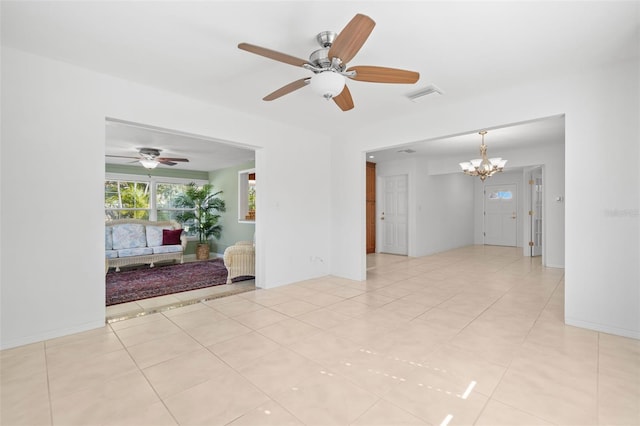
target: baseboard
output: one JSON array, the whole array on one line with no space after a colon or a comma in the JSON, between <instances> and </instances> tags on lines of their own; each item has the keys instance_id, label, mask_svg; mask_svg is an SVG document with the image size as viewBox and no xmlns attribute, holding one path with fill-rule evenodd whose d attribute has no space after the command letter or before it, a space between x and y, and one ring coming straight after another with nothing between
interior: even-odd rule
<instances>
[{"instance_id":1,"label":"baseboard","mask_svg":"<svg viewBox=\"0 0 640 426\"><path fill-rule=\"evenodd\" d=\"M40 342L69 335L91 330L105 327L105 321L103 320L88 323L78 326L55 330L50 331L16 339L0 343L0 350L3 350Z\"/></svg>"},{"instance_id":2,"label":"baseboard","mask_svg":"<svg viewBox=\"0 0 640 426\"><path fill-rule=\"evenodd\" d=\"M587 329L604 333L626 337L635 339L640 341L640 331L638 331L621 328L585 321L569 318L565 318L565 324L573 326Z\"/></svg>"},{"instance_id":3,"label":"baseboard","mask_svg":"<svg viewBox=\"0 0 640 426\"><path fill-rule=\"evenodd\" d=\"M196 255L194 254L187 254L189 255L184 255L183 257L185 261L195 261L196 259ZM219 253L215 253L211 252L210 254L210 258L223 258L223 254Z\"/></svg>"}]
</instances>

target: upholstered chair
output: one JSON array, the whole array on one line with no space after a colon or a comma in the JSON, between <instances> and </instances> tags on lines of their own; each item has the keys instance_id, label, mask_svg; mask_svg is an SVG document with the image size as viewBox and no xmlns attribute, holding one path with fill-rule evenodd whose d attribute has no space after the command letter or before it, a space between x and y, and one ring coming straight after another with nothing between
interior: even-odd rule
<instances>
[{"instance_id":1,"label":"upholstered chair","mask_svg":"<svg viewBox=\"0 0 640 426\"><path fill-rule=\"evenodd\" d=\"M234 278L242 276L255 276L255 246L253 241L240 241L233 245L226 248L223 257L225 266L228 272L227 284L231 284Z\"/></svg>"}]
</instances>

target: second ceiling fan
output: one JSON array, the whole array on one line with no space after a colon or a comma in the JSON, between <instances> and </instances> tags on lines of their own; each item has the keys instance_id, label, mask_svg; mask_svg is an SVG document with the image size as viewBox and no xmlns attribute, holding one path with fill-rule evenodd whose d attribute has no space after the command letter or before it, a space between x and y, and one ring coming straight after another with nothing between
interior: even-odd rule
<instances>
[{"instance_id":1,"label":"second ceiling fan","mask_svg":"<svg viewBox=\"0 0 640 426\"><path fill-rule=\"evenodd\" d=\"M327 99L332 99L343 112L352 109L354 105L350 92L346 84L346 78L358 81L382 83L391 83L412 84L417 82L419 78L419 72L376 66L355 66L347 68L346 64L357 54L373 30L375 23L370 17L358 13L347 25L340 34L329 31L322 32L316 37L322 48L313 52L308 61L303 59L262 47L246 43L240 43L237 48L278 61L307 69L313 72L313 76L300 79L290 83L265 96L262 100L271 101L308 85Z\"/></svg>"}]
</instances>

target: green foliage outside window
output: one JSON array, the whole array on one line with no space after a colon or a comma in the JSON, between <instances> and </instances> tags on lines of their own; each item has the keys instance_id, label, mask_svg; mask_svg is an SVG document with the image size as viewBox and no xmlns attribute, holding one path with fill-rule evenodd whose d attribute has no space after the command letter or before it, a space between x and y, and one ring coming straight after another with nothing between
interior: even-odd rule
<instances>
[{"instance_id":1,"label":"green foliage outside window","mask_svg":"<svg viewBox=\"0 0 640 426\"><path fill-rule=\"evenodd\" d=\"M251 211L255 211L256 209L256 191L255 186L251 185L250 185L248 189L248 210Z\"/></svg>"},{"instance_id":2,"label":"green foliage outside window","mask_svg":"<svg viewBox=\"0 0 640 426\"><path fill-rule=\"evenodd\" d=\"M149 183L141 182L105 181L105 206L107 219L120 219L125 218L148 219L150 203Z\"/></svg>"}]
</instances>

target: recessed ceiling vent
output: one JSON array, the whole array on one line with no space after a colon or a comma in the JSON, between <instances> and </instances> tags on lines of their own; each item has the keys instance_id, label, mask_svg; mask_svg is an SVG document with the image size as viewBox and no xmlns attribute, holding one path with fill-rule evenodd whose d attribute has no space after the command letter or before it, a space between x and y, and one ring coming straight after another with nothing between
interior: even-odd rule
<instances>
[{"instance_id":1,"label":"recessed ceiling vent","mask_svg":"<svg viewBox=\"0 0 640 426\"><path fill-rule=\"evenodd\" d=\"M424 101L428 95L437 94L441 96L444 92L435 85L429 85L424 88L414 92L408 94L407 97L412 101L418 103Z\"/></svg>"},{"instance_id":2,"label":"recessed ceiling vent","mask_svg":"<svg viewBox=\"0 0 640 426\"><path fill-rule=\"evenodd\" d=\"M417 151L409 148L406 148L408 149L399 150L396 152L403 153L412 154L416 152Z\"/></svg>"}]
</instances>

